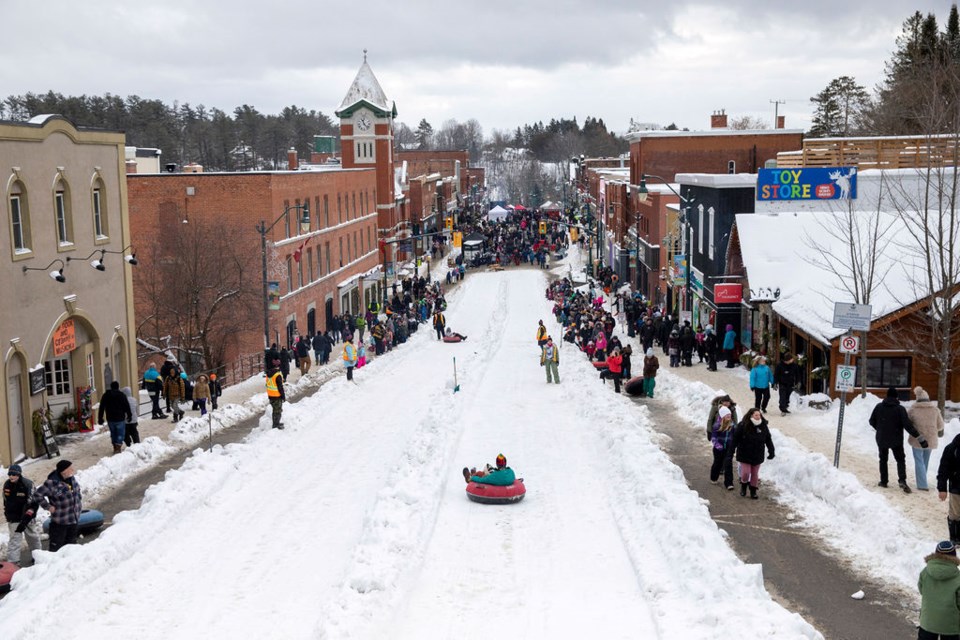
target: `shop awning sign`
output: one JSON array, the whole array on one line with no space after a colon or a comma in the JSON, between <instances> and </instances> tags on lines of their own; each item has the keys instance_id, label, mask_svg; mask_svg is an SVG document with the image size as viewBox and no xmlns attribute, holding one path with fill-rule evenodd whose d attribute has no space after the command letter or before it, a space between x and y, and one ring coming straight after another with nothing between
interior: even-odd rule
<instances>
[{"instance_id":1,"label":"shop awning sign","mask_svg":"<svg viewBox=\"0 0 960 640\"><path fill-rule=\"evenodd\" d=\"M742 285L738 283L725 283L723 284L716 284L714 288L714 303L719 304L739 304L742 299Z\"/></svg>"},{"instance_id":2,"label":"shop awning sign","mask_svg":"<svg viewBox=\"0 0 960 640\"><path fill-rule=\"evenodd\" d=\"M57 328L53 335L53 347L54 355L58 356L76 349L76 339L74 319L67 319Z\"/></svg>"}]
</instances>

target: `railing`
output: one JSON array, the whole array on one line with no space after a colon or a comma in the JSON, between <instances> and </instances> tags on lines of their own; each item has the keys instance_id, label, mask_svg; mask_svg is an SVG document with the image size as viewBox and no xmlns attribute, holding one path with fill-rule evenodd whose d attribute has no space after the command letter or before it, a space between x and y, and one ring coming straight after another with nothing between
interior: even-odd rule
<instances>
[{"instance_id":1,"label":"railing","mask_svg":"<svg viewBox=\"0 0 960 640\"><path fill-rule=\"evenodd\" d=\"M854 166L860 169L891 169L954 166L960 163L957 136L947 134L935 136L863 137L857 138L808 138L804 140L802 150L777 153L777 164L778 168L803 167Z\"/></svg>"}]
</instances>

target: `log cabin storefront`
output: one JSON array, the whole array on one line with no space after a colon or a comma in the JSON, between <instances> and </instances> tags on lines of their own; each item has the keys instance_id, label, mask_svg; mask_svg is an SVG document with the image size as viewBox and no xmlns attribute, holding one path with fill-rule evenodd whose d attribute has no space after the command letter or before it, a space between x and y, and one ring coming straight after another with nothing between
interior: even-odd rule
<instances>
[{"instance_id":1,"label":"log cabin storefront","mask_svg":"<svg viewBox=\"0 0 960 640\"><path fill-rule=\"evenodd\" d=\"M739 214L732 232L728 271L742 283L743 306L752 310L745 317L743 334L744 344L769 357L774 366L787 351L796 355L801 371L800 394L823 393L838 397L835 387L836 366L844 361L839 344L848 331L832 326L834 302L853 302L838 274L817 265L816 256L844 254L829 246L840 240L825 233L822 217L837 214L808 212L797 214ZM866 347L866 390L882 397L890 386L898 388L902 400L912 399L911 390L919 384L935 399L938 391L938 368L932 354L929 323L929 303L926 296L918 300L908 272L891 270L887 280L873 292L870 332L859 333L861 348ZM953 341L954 363L947 378L946 401L960 401L960 364L960 338L958 334ZM878 271L882 272L888 262L898 265L903 247L890 244L885 255L878 256ZM858 368L857 379L859 389L862 374ZM855 356L850 364L862 366ZM888 224L897 224L893 216Z\"/></svg>"}]
</instances>

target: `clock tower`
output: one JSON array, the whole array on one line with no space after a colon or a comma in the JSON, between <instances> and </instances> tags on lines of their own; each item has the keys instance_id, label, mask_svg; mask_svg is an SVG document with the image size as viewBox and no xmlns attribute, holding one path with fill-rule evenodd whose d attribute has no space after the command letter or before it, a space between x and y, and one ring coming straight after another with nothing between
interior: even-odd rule
<instances>
[{"instance_id":1,"label":"clock tower","mask_svg":"<svg viewBox=\"0 0 960 640\"><path fill-rule=\"evenodd\" d=\"M347 169L373 169L376 176L376 203L380 236L388 239L396 235L399 222L395 199L394 161L393 157L394 123L397 113L395 104L388 100L367 62L365 49L363 62L345 97L335 113L340 119L342 168Z\"/></svg>"}]
</instances>

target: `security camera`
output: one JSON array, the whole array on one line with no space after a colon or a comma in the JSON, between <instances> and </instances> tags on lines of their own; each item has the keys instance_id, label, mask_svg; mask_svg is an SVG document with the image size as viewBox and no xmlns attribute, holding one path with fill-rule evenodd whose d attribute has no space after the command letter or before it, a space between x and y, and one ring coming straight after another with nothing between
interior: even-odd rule
<instances>
[{"instance_id":1,"label":"security camera","mask_svg":"<svg viewBox=\"0 0 960 640\"><path fill-rule=\"evenodd\" d=\"M99 271L105 271L105 266L100 258L95 260L91 261L90 265L94 268Z\"/></svg>"},{"instance_id":2,"label":"security camera","mask_svg":"<svg viewBox=\"0 0 960 640\"><path fill-rule=\"evenodd\" d=\"M63 274L63 269L53 270L49 273L50 277L60 283L65 283L66 279Z\"/></svg>"},{"instance_id":3,"label":"security camera","mask_svg":"<svg viewBox=\"0 0 960 640\"><path fill-rule=\"evenodd\" d=\"M134 253L130 255L124 257L126 258L124 258L130 265L135 266L139 263Z\"/></svg>"}]
</instances>

